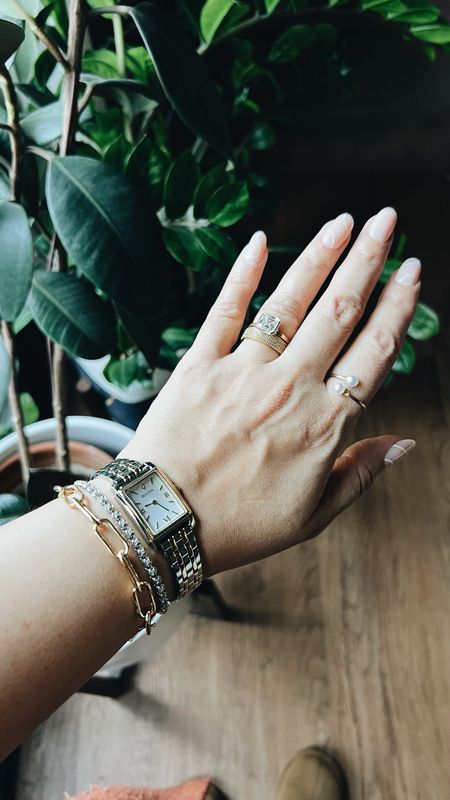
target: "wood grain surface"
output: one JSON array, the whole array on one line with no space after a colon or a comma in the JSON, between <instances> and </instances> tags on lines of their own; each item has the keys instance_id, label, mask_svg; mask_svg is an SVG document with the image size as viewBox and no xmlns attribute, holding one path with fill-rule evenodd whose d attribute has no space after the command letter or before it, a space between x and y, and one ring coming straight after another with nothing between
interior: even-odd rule
<instances>
[{"instance_id":1,"label":"wood grain surface","mask_svg":"<svg viewBox=\"0 0 450 800\"><path fill-rule=\"evenodd\" d=\"M298 748L315 743L332 747L348 772L353 800L447 800L450 796L450 468L448 356L437 351L437 355L423 358L412 377L397 380L389 390L382 391L361 420L360 435L393 432L418 439L415 453L383 474L369 494L344 513L321 538L258 564L220 577L217 582L227 600L241 612L241 622L226 622L190 617L155 660L137 670L131 690L118 700L82 694L75 696L35 733L22 749L16 800L63 800L64 794L85 790L91 783L166 786L203 773L215 776L232 800L272 800L281 768Z\"/></svg>"}]
</instances>

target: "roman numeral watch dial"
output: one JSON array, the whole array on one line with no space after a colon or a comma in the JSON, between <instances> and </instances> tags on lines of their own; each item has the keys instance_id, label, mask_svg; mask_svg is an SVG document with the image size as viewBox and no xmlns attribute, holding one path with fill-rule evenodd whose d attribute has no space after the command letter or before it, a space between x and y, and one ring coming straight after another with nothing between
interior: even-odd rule
<instances>
[{"instance_id":1,"label":"roman numeral watch dial","mask_svg":"<svg viewBox=\"0 0 450 800\"><path fill-rule=\"evenodd\" d=\"M127 488L124 492L135 507L155 537L159 537L163 533L175 522L186 514L186 510L181 504L176 496L157 472L147 475Z\"/></svg>"}]
</instances>

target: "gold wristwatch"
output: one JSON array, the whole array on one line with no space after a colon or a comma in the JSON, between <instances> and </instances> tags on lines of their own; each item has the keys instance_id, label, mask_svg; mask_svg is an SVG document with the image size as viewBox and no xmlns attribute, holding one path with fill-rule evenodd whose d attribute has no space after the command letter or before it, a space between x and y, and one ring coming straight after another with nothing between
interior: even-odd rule
<instances>
[{"instance_id":1,"label":"gold wristwatch","mask_svg":"<svg viewBox=\"0 0 450 800\"><path fill-rule=\"evenodd\" d=\"M178 598L182 598L200 586L203 578L202 561L194 531L195 523L194 515L178 489L167 476L152 463L119 458L113 461L95 473L92 478L104 478L112 484L119 502L140 529L146 542L160 552L165 558L173 572L178 590Z\"/></svg>"}]
</instances>

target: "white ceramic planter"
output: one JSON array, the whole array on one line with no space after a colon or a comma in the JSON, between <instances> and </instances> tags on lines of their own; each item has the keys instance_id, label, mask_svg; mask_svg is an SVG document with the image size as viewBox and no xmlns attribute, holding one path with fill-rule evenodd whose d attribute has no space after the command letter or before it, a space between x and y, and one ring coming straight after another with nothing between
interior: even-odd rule
<instances>
[{"instance_id":1,"label":"white ceramic planter","mask_svg":"<svg viewBox=\"0 0 450 800\"><path fill-rule=\"evenodd\" d=\"M98 359L91 359L75 358L75 362L79 365L92 382L108 396L124 403L133 404L148 400L156 396L171 375L171 371L157 367L153 370L152 379L147 382L147 385L143 385L137 381L133 383L125 389L121 388L107 380L103 372L104 369L109 360L109 355Z\"/></svg>"},{"instance_id":2,"label":"white ceramic planter","mask_svg":"<svg viewBox=\"0 0 450 800\"><path fill-rule=\"evenodd\" d=\"M165 616L157 616L156 621L157 625L149 639L143 630L132 642L126 643L101 670L99 675L111 676L125 667L153 657L178 626L189 610L190 602L188 600L172 605ZM68 416L67 425L69 439L93 445L110 453L114 456L121 451L133 436L134 431L114 421L86 416ZM25 428L31 444L52 440L55 435L55 424L53 418L33 423ZM16 435L12 433L0 440L0 463L17 452Z\"/></svg>"}]
</instances>

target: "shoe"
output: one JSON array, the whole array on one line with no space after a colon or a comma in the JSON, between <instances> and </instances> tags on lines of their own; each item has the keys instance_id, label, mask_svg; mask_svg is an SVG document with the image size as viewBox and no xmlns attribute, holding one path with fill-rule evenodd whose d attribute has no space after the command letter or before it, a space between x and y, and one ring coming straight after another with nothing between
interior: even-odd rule
<instances>
[{"instance_id":1,"label":"shoe","mask_svg":"<svg viewBox=\"0 0 450 800\"><path fill-rule=\"evenodd\" d=\"M348 800L348 790L346 777L339 763L326 751L318 747L309 747L298 752L285 768L279 781L275 800Z\"/></svg>"}]
</instances>

